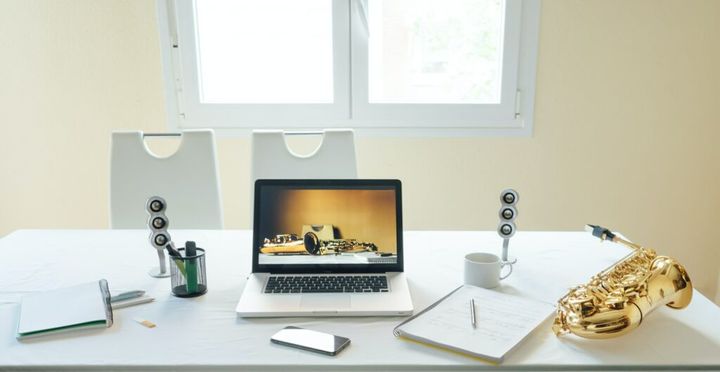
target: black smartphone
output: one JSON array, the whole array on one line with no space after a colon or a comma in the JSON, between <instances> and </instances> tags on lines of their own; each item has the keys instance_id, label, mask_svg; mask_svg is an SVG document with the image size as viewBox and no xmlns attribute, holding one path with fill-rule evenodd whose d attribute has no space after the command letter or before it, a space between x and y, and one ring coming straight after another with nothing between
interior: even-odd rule
<instances>
[{"instance_id":1,"label":"black smartphone","mask_svg":"<svg viewBox=\"0 0 720 372\"><path fill-rule=\"evenodd\" d=\"M271 337L271 342L278 344L334 356L350 344L350 339L343 337L316 331L301 328L292 326L289 326L281 330Z\"/></svg>"}]
</instances>

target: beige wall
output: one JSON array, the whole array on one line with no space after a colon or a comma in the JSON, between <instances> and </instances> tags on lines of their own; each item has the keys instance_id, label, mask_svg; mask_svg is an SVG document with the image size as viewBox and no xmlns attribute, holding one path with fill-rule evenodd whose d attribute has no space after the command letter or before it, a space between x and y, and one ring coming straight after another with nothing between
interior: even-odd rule
<instances>
[{"instance_id":1,"label":"beige wall","mask_svg":"<svg viewBox=\"0 0 720 372\"><path fill-rule=\"evenodd\" d=\"M519 227L530 230L579 230L584 223L602 223L685 263L699 289L713 299L718 282L720 248L714 232L720 222L720 90L720 1L544 1L542 9L534 136L530 138L358 138L359 170L362 177L395 177L404 180L405 226L409 229L495 229L499 189L511 185L521 192ZM160 58L153 1L13 1L4 1L0 19L0 176L0 236L18 228L107 228L109 131L122 128L156 131L165 130ZM219 146L227 228L248 228L249 152L247 139L219 139Z\"/></svg>"}]
</instances>

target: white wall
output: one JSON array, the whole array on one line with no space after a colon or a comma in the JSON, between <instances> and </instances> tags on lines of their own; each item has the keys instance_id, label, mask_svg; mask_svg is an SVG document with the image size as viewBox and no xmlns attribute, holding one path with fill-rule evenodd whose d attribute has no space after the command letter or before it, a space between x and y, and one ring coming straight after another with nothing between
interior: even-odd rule
<instances>
[{"instance_id":1,"label":"white wall","mask_svg":"<svg viewBox=\"0 0 720 372\"><path fill-rule=\"evenodd\" d=\"M532 138L359 138L358 143L360 176L401 178L404 184L407 229L495 229L499 190L510 185L521 191L519 227L531 230L580 230L585 223L600 223L619 230L631 238L681 260L687 267L697 287L712 299L719 284L720 252L714 232L720 219L720 123L718 117L720 77L720 1L696 1L543 1L535 121L535 132ZM9 0L0 14L0 176L0 235L21 228L104 228L108 226L108 165L110 132L115 129L165 130L160 58L153 1L33 1ZM248 228L249 148L247 139L219 139L219 152L227 228Z\"/></svg>"}]
</instances>

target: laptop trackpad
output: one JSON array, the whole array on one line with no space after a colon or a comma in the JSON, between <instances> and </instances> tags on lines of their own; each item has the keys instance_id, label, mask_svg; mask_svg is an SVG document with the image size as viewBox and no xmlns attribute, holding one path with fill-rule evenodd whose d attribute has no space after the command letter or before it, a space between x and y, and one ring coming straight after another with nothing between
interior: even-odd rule
<instances>
[{"instance_id":1,"label":"laptop trackpad","mask_svg":"<svg viewBox=\"0 0 720 372\"><path fill-rule=\"evenodd\" d=\"M301 308L324 310L336 310L350 308L350 294L303 294L301 297Z\"/></svg>"}]
</instances>

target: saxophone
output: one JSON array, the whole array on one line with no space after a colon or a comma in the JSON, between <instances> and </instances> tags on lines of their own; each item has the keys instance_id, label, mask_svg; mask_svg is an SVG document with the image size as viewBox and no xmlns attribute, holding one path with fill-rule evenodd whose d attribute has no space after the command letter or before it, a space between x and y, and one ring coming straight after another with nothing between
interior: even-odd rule
<instances>
[{"instance_id":1,"label":"saxophone","mask_svg":"<svg viewBox=\"0 0 720 372\"><path fill-rule=\"evenodd\" d=\"M302 240L295 234L280 234L270 239L268 238L264 239L263 245L260 250L261 253L279 255L301 255L305 254L316 255L338 255L344 253L373 252L378 252L377 246L371 242L362 242L355 239L330 239L322 240L313 232L306 232Z\"/></svg>"},{"instance_id":2,"label":"saxophone","mask_svg":"<svg viewBox=\"0 0 720 372\"><path fill-rule=\"evenodd\" d=\"M693 290L691 281L684 267L674 259L666 256L658 256L654 250L630 242L599 226L587 225L586 229L602 240L608 240L631 247L634 251L618 262L591 278L589 283L572 288L566 295L559 300L555 319L552 328L556 335L571 333L585 338L600 339L615 337L628 333L640 325L643 319L653 310L663 305L676 309L685 308L691 302Z\"/></svg>"}]
</instances>

